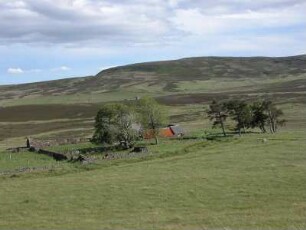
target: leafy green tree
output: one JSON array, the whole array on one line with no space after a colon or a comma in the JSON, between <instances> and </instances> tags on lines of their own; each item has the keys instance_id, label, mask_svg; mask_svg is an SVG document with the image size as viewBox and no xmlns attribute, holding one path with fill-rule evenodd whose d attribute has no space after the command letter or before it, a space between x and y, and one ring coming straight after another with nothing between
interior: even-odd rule
<instances>
[{"instance_id":1,"label":"leafy green tree","mask_svg":"<svg viewBox=\"0 0 306 230\"><path fill-rule=\"evenodd\" d=\"M238 131L239 135L241 135L241 130L246 131L246 129L250 128L252 119L252 111L250 106L245 102L243 101L233 100L226 103L225 104L226 109L227 109L230 116L235 122L236 120L236 125L235 130Z\"/></svg>"},{"instance_id":2,"label":"leafy green tree","mask_svg":"<svg viewBox=\"0 0 306 230\"><path fill-rule=\"evenodd\" d=\"M96 143L111 144L115 141L116 131L116 126L115 128L114 123L115 111L113 105L103 105L101 109L98 112L95 118L95 130L92 140Z\"/></svg>"},{"instance_id":3,"label":"leafy green tree","mask_svg":"<svg viewBox=\"0 0 306 230\"><path fill-rule=\"evenodd\" d=\"M117 129L116 139L123 145L123 147L127 149L132 147L134 145L137 138L137 131L133 129L132 125L137 122L136 121L136 117L135 113L132 109L131 107L121 104L117 104L115 108L116 113L115 118L115 125Z\"/></svg>"},{"instance_id":4,"label":"leafy green tree","mask_svg":"<svg viewBox=\"0 0 306 230\"><path fill-rule=\"evenodd\" d=\"M96 143L112 144L116 143L120 143L123 147L128 148L132 147L137 137L136 131L132 129L132 125L135 121L135 117L133 112L130 107L118 103L113 104L108 104L103 106L98 112L95 119L95 132L93 136L93 141Z\"/></svg>"},{"instance_id":5,"label":"leafy green tree","mask_svg":"<svg viewBox=\"0 0 306 230\"><path fill-rule=\"evenodd\" d=\"M213 100L211 104L209 106L207 113L210 120L213 120L213 128L220 127L221 127L223 135L226 136L225 128L225 124L224 124L228 116L226 107L224 103L216 102L218 101Z\"/></svg>"},{"instance_id":6,"label":"leafy green tree","mask_svg":"<svg viewBox=\"0 0 306 230\"><path fill-rule=\"evenodd\" d=\"M286 122L286 120L280 118L283 116L283 111L275 106L272 101L268 101L264 100L265 101L255 102L252 106L252 121L251 123L253 128L258 127L260 128L263 133L267 132L267 128L265 127L268 127L271 133L273 133L277 132L278 127L284 125Z\"/></svg>"},{"instance_id":7,"label":"leafy green tree","mask_svg":"<svg viewBox=\"0 0 306 230\"><path fill-rule=\"evenodd\" d=\"M264 133L266 133L266 125L268 117L265 112L265 107L263 103L264 102L258 101L256 102L254 102L251 106L252 114L251 127L253 128L257 128L257 127Z\"/></svg>"},{"instance_id":8,"label":"leafy green tree","mask_svg":"<svg viewBox=\"0 0 306 230\"><path fill-rule=\"evenodd\" d=\"M153 135L155 140L156 145L157 144L159 143L158 136L160 128L168 122L168 117L165 108L157 102L154 98L148 97L144 97L137 101L137 107L139 115L139 120L143 128L150 131Z\"/></svg>"}]
</instances>

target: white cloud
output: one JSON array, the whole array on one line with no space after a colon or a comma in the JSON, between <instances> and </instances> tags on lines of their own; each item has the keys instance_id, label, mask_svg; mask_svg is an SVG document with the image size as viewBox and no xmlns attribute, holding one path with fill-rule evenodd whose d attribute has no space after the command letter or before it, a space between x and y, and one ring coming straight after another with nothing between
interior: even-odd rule
<instances>
[{"instance_id":1,"label":"white cloud","mask_svg":"<svg viewBox=\"0 0 306 230\"><path fill-rule=\"evenodd\" d=\"M28 69L16 68L8 68L7 71L8 74L18 74L33 73L40 73L44 70L40 69L30 69L26 70Z\"/></svg>"},{"instance_id":2,"label":"white cloud","mask_svg":"<svg viewBox=\"0 0 306 230\"><path fill-rule=\"evenodd\" d=\"M297 26L301 24L305 24L306 17L305 13L306 7L306 1L305 4L297 6L293 5L282 9L264 9L259 11L249 10L249 9L239 12L225 11L212 14L198 8L190 9L177 9L175 12L175 16L170 19L180 29L190 34L201 35L213 35L240 32L244 32L260 30L277 29L285 28L289 26Z\"/></svg>"},{"instance_id":3,"label":"white cloud","mask_svg":"<svg viewBox=\"0 0 306 230\"><path fill-rule=\"evenodd\" d=\"M230 0L149 0L145 1L137 0L106 0L102 1L92 0L11 0L9 1L0 1L0 28L2 32L0 36L0 44L53 44L58 44L73 47L85 47L96 46L105 47L122 45L135 46L144 45L157 46L175 42L190 34L205 36L206 35L248 31L268 28L272 29L305 24L306 18L306 0L265 0L252 1Z\"/></svg>"},{"instance_id":4,"label":"white cloud","mask_svg":"<svg viewBox=\"0 0 306 230\"><path fill-rule=\"evenodd\" d=\"M155 40L167 34L168 27L166 18L167 12L166 6L170 4L163 4L161 0L154 1L152 0L145 3L141 3L137 1L132 1L128 4L118 1L114 1L72 0L46 0L36 1L32 0L24 1L13 1L9 3L5 2L0 2L0 29L5 32L0 34L0 43L29 43L62 44L89 44L122 43L145 42L149 40ZM23 2L24 4L17 4L17 2Z\"/></svg>"},{"instance_id":5,"label":"white cloud","mask_svg":"<svg viewBox=\"0 0 306 230\"><path fill-rule=\"evenodd\" d=\"M58 70L64 71L68 71L72 68L66 66L62 66L58 68L60 69Z\"/></svg>"},{"instance_id":6,"label":"white cloud","mask_svg":"<svg viewBox=\"0 0 306 230\"><path fill-rule=\"evenodd\" d=\"M62 66L58 67L51 69L51 71L69 71L72 69L69 67L65 66Z\"/></svg>"},{"instance_id":7,"label":"white cloud","mask_svg":"<svg viewBox=\"0 0 306 230\"><path fill-rule=\"evenodd\" d=\"M25 71L20 68L8 68L7 71L8 74L23 74L24 72Z\"/></svg>"}]
</instances>

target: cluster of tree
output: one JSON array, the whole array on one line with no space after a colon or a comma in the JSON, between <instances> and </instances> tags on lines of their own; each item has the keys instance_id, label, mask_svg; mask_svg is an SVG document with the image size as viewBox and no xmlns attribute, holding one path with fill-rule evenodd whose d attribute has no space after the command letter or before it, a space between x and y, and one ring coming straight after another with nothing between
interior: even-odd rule
<instances>
[{"instance_id":1,"label":"cluster of tree","mask_svg":"<svg viewBox=\"0 0 306 230\"><path fill-rule=\"evenodd\" d=\"M121 146L127 149L132 147L137 139L140 138L140 132L134 127L140 126L144 130L150 130L154 137L157 145L158 143L158 133L163 124L167 122L167 117L163 108L155 99L148 97L144 97L137 101L123 104L124 103L113 103L104 105L98 112L95 119L95 132L93 136L92 141L96 143L111 144L120 143Z\"/></svg>"},{"instance_id":2,"label":"cluster of tree","mask_svg":"<svg viewBox=\"0 0 306 230\"><path fill-rule=\"evenodd\" d=\"M244 101L232 100L233 101L223 102L223 103L215 101L211 103L207 112L208 116L213 122L213 128L217 127L221 127L224 136L226 136L225 127L225 123L228 117L235 121L235 130L241 135L242 132L246 132L247 129L254 128L258 128L264 133L266 133L268 128L271 133L277 132L279 126L285 125L286 120L282 119L283 111L275 106L272 101L259 101L252 103L248 103Z\"/></svg>"}]
</instances>

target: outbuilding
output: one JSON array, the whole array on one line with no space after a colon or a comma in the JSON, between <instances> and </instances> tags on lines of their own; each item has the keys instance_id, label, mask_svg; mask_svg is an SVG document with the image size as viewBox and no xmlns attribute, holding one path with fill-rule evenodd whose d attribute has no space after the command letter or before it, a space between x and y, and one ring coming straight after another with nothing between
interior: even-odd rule
<instances>
[{"instance_id":1,"label":"outbuilding","mask_svg":"<svg viewBox=\"0 0 306 230\"><path fill-rule=\"evenodd\" d=\"M180 137L184 136L185 133L183 129L178 125L168 125L168 126L159 130L159 136L162 137L167 138L176 137ZM147 130L143 132L143 138L146 139L150 139L154 138L154 134L153 130Z\"/></svg>"}]
</instances>

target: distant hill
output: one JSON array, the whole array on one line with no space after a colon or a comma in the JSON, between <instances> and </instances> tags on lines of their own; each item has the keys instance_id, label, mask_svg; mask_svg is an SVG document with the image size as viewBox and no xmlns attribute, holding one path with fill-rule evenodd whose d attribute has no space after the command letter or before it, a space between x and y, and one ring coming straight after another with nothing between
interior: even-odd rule
<instances>
[{"instance_id":1,"label":"distant hill","mask_svg":"<svg viewBox=\"0 0 306 230\"><path fill-rule=\"evenodd\" d=\"M133 93L137 94L148 93L159 95L178 93L194 93L219 91L251 89L256 90L260 89L255 85L260 85L261 90L263 83L273 89L278 88L284 89L288 84L288 91L299 89L305 92L306 78L306 55L273 58L267 57L247 57L243 58L235 57L205 57L187 58L171 61L152 62L135 64L111 68L103 71L94 76L59 80L26 84L5 86L0 87L0 100L29 99L52 96L70 96L78 94L82 95L91 94L99 95L116 91Z\"/></svg>"},{"instance_id":2,"label":"distant hill","mask_svg":"<svg viewBox=\"0 0 306 230\"><path fill-rule=\"evenodd\" d=\"M187 58L171 61L153 62L136 64L112 68L101 72L96 75L99 77L108 78L115 76L124 79L130 79L130 77L134 77L135 79L142 78L150 80L143 75L154 75L158 80L167 81L207 80L213 78L239 78L252 77L256 78L261 77L275 77L306 73L306 55L297 56L276 58L260 57L248 57L244 58L236 57L205 57Z\"/></svg>"}]
</instances>

